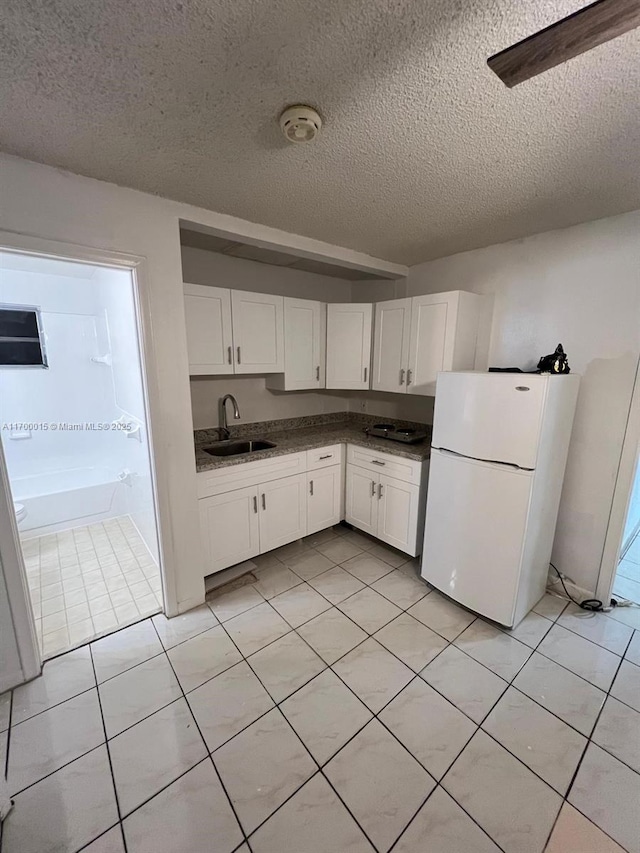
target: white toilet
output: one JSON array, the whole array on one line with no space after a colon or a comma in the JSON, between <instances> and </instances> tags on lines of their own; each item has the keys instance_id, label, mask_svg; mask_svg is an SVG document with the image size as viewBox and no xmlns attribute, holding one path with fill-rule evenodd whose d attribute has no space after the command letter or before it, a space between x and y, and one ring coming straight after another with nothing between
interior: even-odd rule
<instances>
[{"instance_id":1,"label":"white toilet","mask_svg":"<svg viewBox=\"0 0 640 853\"><path fill-rule=\"evenodd\" d=\"M19 503L15 503L14 508L18 527L20 527L21 522L26 518L27 514L27 510L24 504Z\"/></svg>"}]
</instances>

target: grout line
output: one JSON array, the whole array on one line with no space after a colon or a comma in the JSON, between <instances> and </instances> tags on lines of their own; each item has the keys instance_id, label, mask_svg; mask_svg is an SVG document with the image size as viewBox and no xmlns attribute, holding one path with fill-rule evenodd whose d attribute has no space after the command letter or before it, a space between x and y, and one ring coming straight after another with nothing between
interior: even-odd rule
<instances>
[{"instance_id":1,"label":"grout line","mask_svg":"<svg viewBox=\"0 0 640 853\"><path fill-rule=\"evenodd\" d=\"M114 794L119 822L122 823L122 815L117 788L113 769L113 765L109 747L109 741L107 733L102 704L102 698L99 690L96 670L91 647L89 647L89 652L95 680L96 684L96 691L102 723L104 738L104 745L106 749L110 772L112 785ZM128 850L123 831L123 837L124 853L128 853Z\"/></svg>"},{"instance_id":2,"label":"grout line","mask_svg":"<svg viewBox=\"0 0 640 853\"><path fill-rule=\"evenodd\" d=\"M187 696L171 661L165 650L165 655L180 689L182 696L186 703L192 718L204 745L207 754L207 758L210 760L220 784L236 820L244 840L247 841L247 835L242 824L239 819L237 812L220 774L213 760L207 744L199 724L194 714L188 701ZM152 622L153 627L162 646L161 638L154 623Z\"/></svg>"}]
</instances>

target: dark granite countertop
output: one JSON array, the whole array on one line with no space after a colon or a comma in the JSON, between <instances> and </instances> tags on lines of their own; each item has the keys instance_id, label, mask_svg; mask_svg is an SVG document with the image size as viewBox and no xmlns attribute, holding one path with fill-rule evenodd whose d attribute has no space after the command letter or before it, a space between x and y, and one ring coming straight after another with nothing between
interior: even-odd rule
<instances>
[{"instance_id":1,"label":"dark granite countertop","mask_svg":"<svg viewBox=\"0 0 640 853\"><path fill-rule=\"evenodd\" d=\"M256 423L230 428L232 439L262 438L274 443L275 447L260 451L228 457L217 457L207 454L202 448L216 442L219 438L216 430L199 430L195 432L196 456L196 468L198 472L221 468L308 450L337 443L349 443L417 461L427 460L430 456L430 425L384 418L360 415L356 413L334 413L334 414ZM409 426L427 429L429 436L417 444L410 444L368 436L363 431L368 424L383 421L401 426Z\"/></svg>"}]
</instances>

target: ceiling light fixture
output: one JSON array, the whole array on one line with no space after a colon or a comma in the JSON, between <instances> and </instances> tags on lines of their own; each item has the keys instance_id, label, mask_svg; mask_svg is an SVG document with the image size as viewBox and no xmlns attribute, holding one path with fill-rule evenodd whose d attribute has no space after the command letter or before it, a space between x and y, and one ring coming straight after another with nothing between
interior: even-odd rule
<instances>
[{"instance_id":1,"label":"ceiling light fixture","mask_svg":"<svg viewBox=\"0 0 640 853\"><path fill-rule=\"evenodd\" d=\"M294 105L285 109L280 116L279 121L280 127L285 137L289 142L296 143L306 143L312 141L318 134L322 126L322 121L317 111L308 106L300 105Z\"/></svg>"}]
</instances>

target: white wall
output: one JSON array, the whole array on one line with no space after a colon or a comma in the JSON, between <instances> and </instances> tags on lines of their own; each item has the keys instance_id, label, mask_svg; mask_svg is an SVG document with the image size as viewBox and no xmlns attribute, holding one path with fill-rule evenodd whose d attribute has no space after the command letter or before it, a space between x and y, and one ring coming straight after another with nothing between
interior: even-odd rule
<instances>
[{"instance_id":1,"label":"white wall","mask_svg":"<svg viewBox=\"0 0 640 853\"><path fill-rule=\"evenodd\" d=\"M330 302L349 302L351 297L351 281L257 262L191 247L181 247L183 280L189 283L213 286Z\"/></svg>"},{"instance_id":2,"label":"white wall","mask_svg":"<svg viewBox=\"0 0 640 853\"><path fill-rule=\"evenodd\" d=\"M407 296L458 289L493 295L495 302L489 357L490 365L535 368L539 356L553 351L559 341L565 346L572 370L582 375L582 379L556 533L553 556L554 564L588 592L595 590L640 349L640 211L444 258L411 268L407 283Z\"/></svg>"},{"instance_id":3,"label":"white wall","mask_svg":"<svg viewBox=\"0 0 640 853\"><path fill-rule=\"evenodd\" d=\"M351 281L260 263L190 247L181 247L184 282L331 302L349 302L351 297ZM240 423L296 417L349 410L349 396L336 391L284 392L273 391L265 387L265 378L258 376L241 376L207 377L191 377L191 395L194 429L208 428L219 425L219 399L229 392L238 399L241 417Z\"/></svg>"},{"instance_id":4,"label":"white wall","mask_svg":"<svg viewBox=\"0 0 640 853\"><path fill-rule=\"evenodd\" d=\"M122 418L136 428L135 432L115 431L109 433L111 458L121 472L127 471L130 477L121 484L126 511L131 517L155 561L159 562L159 555L145 398L138 337L133 281L129 273L104 267L97 269L94 278L99 309L103 318L104 340L103 352L110 355L111 367L99 366L111 380L110 399L112 410L110 421Z\"/></svg>"},{"instance_id":5,"label":"white wall","mask_svg":"<svg viewBox=\"0 0 640 853\"><path fill-rule=\"evenodd\" d=\"M259 421L298 417L349 410L349 398L347 393L338 391L280 392L265 388L265 377L248 375L247 376L193 377L190 382L194 430L219 426L219 401L225 394L230 393L236 397L240 409L241 419L236 421L232 419L231 405L228 406L229 424L239 424Z\"/></svg>"}]
</instances>

